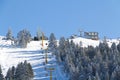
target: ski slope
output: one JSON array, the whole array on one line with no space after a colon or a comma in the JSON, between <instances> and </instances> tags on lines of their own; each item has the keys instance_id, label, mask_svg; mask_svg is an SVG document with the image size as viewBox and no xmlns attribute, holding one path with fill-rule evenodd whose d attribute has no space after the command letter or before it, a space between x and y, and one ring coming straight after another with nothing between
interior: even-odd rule
<instances>
[{"instance_id":1,"label":"ski slope","mask_svg":"<svg viewBox=\"0 0 120 80\"><path fill-rule=\"evenodd\" d=\"M49 80L50 76L50 72L49 68L54 68L54 70L52 72L52 76L53 80L68 80L68 79L62 71L62 66L58 65L56 62L55 56L51 55L53 54L44 50L47 48L48 43L47 39L45 42L44 40L44 47L41 46L42 41L32 41L26 46L28 47L24 49L22 48L17 48L13 46L11 41L9 40L1 40L5 37L1 36L0 39L0 66L1 64L3 74L6 75L7 70L10 68L8 67L17 66L17 64L24 61L25 60L27 60L30 64L31 62L32 67L34 71L34 76L35 74L34 80ZM72 39L75 43L76 44L80 44L78 43L82 42L82 46L85 47L86 47L90 45L95 47L98 46L100 42L103 42L100 40L92 40L79 37L78 38ZM107 40L107 41L110 47L113 42L115 42L117 45L119 42L119 40L115 39L111 39L113 40ZM49 63L45 64L45 59L46 55L47 53L47 58L48 62Z\"/></svg>"},{"instance_id":2,"label":"ski slope","mask_svg":"<svg viewBox=\"0 0 120 80\"><path fill-rule=\"evenodd\" d=\"M23 62L25 61L23 60L27 60L30 64L31 63L34 73L35 77L34 76L34 80L49 80L50 78L50 72L49 68L54 68L54 70L52 72L52 79L55 80L61 80L65 79L65 78L60 68L56 62L55 56L51 55L53 54L44 50L47 48L46 42L48 45L48 41L44 41L44 47L41 46L41 43L43 42L39 41L31 41L27 46L27 48L23 49L25 48L17 48L14 46L13 46L11 41L9 40L2 40L2 37L0 37L0 64L2 68L3 75L6 75L7 70L11 67L13 66L17 66L18 63ZM45 55L47 54L47 59L48 63L46 65L45 62L45 58L46 56Z\"/></svg>"}]
</instances>

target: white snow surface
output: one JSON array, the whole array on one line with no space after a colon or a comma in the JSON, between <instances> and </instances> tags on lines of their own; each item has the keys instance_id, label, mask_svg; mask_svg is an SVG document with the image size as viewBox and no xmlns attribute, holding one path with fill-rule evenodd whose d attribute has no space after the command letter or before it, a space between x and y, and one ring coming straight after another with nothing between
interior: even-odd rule
<instances>
[{"instance_id":1,"label":"white snow surface","mask_svg":"<svg viewBox=\"0 0 120 80\"><path fill-rule=\"evenodd\" d=\"M82 47L93 46L95 47L98 46L100 41L98 40L85 39L85 38L78 37L78 38L73 39L72 38L73 42L76 42L74 43L79 45L80 43L81 41L82 43L81 47L82 45Z\"/></svg>"},{"instance_id":2,"label":"white snow surface","mask_svg":"<svg viewBox=\"0 0 120 80\"><path fill-rule=\"evenodd\" d=\"M36 58L40 58L40 57L45 55L40 53L42 52L40 51L43 51L40 49L45 49L47 48L47 44L46 46L45 43L49 41L44 41L44 45L45 45L44 48L41 46L41 43L43 42L39 41L31 41L27 46L27 48L23 49L25 48L16 48L16 47L11 45L12 42L9 40L2 40L3 37L0 37L0 66L1 64L3 74L6 75L7 70L11 67L13 66L17 66L17 64L26 60L32 64L32 66L42 63L44 60L45 59L38 59ZM34 59L35 57L36 59Z\"/></svg>"},{"instance_id":3,"label":"white snow surface","mask_svg":"<svg viewBox=\"0 0 120 80\"><path fill-rule=\"evenodd\" d=\"M17 64L24 61L25 60L26 60L31 63L32 66L34 71L35 77L34 79L37 80L49 80L49 75L49 71L46 71L45 69L46 67L50 67L51 64L55 69L55 71L53 73L53 78L54 78L53 80L56 78L58 79L56 80L61 80L61 79L63 80L63 78L66 80L68 79L64 77L66 76L61 71L61 70L60 66L56 63L56 60L54 55L53 57L51 53L47 53L49 57L48 59L48 63L47 65L43 65L44 61L45 63L45 57L44 59L45 55L42 51L47 48L48 43L47 39L45 42L44 40L44 47L41 46L42 41L31 41L27 46L27 48L23 49L25 48L17 48L11 45L13 43L9 40L1 40L5 37L4 36L0 36L0 66L1 64L3 74L6 75L7 70L11 67L13 66L17 66ZM98 46L101 41L99 40L95 40L87 39L79 37L80 38L71 39L76 43L74 44L79 44L81 41L83 47L88 47L86 46L90 45L95 47ZM120 42L116 39L113 39L111 40L107 40L107 41L110 47L113 42L115 42L117 44ZM47 75L48 75L48 76L44 76Z\"/></svg>"}]
</instances>

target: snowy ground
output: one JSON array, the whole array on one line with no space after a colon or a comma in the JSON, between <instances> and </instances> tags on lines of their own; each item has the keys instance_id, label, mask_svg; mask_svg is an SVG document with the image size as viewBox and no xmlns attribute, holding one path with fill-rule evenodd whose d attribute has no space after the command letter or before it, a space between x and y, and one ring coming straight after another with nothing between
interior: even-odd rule
<instances>
[{"instance_id":1,"label":"snowy ground","mask_svg":"<svg viewBox=\"0 0 120 80\"><path fill-rule=\"evenodd\" d=\"M56 62L55 56L51 55L53 54L44 50L47 48L46 42L47 44L48 42L49 41L44 41L44 49L41 45L41 41L33 41L28 44L27 48L24 49L20 48L15 48L15 47L11 45L11 41L4 40L0 40L0 66L1 64L3 74L6 75L6 73L9 67L16 66L18 66L16 65L20 62L24 62L22 61L26 60L31 63L32 67L34 71L34 76L35 74L34 80L49 80L50 78L50 73L49 68L54 68L54 70L52 72L52 79L55 80L64 80L65 78L63 74L62 72L61 74L61 70L57 63ZM45 56L47 52L47 58L48 62L49 63L45 64Z\"/></svg>"},{"instance_id":2,"label":"snowy ground","mask_svg":"<svg viewBox=\"0 0 120 80\"><path fill-rule=\"evenodd\" d=\"M34 79L37 80L49 80L50 76L50 71L47 69L51 68L55 68L54 69L52 72L53 77L52 75L53 80L67 80L67 79L61 70L63 69L61 68L60 67L56 62L55 56L51 55L53 54L48 52L43 51L47 48L46 42L48 45L48 41L44 41L44 49L41 45L41 41L33 41L28 44L27 48L24 49L20 48L16 48L13 46L11 46L11 41L3 40L2 41L2 37L0 37L0 65L2 66L3 74L6 75L6 73L9 67L16 66L20 62L24 62L22 61L26 60L31 63L34 71L35 76ZM100 42L99 40L95 41L96 40L92 40L81 38L77 38L72 40L77 44L79 44L81 40L82 44L82 46L85 47L89 45L96 46L98 46ZM119 41L114 39L112 40L108 40L109 47L113 42L116 42L118 45ZM44 64L45 62L45 54L47 53L48 57L48 64Z\"/></svg>"}]
</instances>

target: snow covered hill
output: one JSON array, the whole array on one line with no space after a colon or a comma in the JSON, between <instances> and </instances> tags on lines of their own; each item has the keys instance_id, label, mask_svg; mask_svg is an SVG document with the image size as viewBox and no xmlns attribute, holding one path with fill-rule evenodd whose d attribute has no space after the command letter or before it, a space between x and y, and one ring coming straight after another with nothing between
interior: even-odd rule
<instances>
[{"instance_id":1,"label":"snow covered hill","mask_svg":"<svg viewBox=\"0 0 120 80\"><path fill-rule=\"evenodd\" d=\"M25 61L23 60L27 60L30 64L31 62L32 67L34 71L34 76L35 74L34 80L49 80L51 76L50 77L50 73L49 68L54 68L54 70L52 72L52 76L53 80L55 80L57 79L55 78L59 78L56 80L62 80L63 80L63 78L65 79L64 75L62 74L60 69L58 65L57 66L55 56L51 55L53 54L44 50L47 48L48 41L44 41L44 47L41 46L41 43L43 42L39 41L31 41L27 46L27 48L23 49L25 48L17 48L14 46L13 46L11 41L9 40L3 40L3 37L0 37L0 66L1 64L3 74L6 75L7 70L11 67L13 66L17 66L18 63L23 62ZM45 64L45 59L47 53L47 60L48 62L49 63ZM56 77L57 75L58 77Z\"/></svg>"},{"instance_id":2,"label":"snow covered hill","mask_svg":"<svg viewBox=\"0 0 120 80\"><path fill-rule=\"evenodd\" d=\"M82 46L81 44L82 47L93 46L95 47L99 45L100 42L103 42L103 40L93 40L80 37L73 39L69 39L71 40L69 41L74 40L72 41L76 43L74 44L80 44L81 41ZM113 44L111 43L115 43L118 44L119 42L119 40L117 39L106 39L106 43L107 42L109 47Z\"/></svg>"},{"instance_id":3,"label":"snow covered hill","mask_svg":"<svg viewBox=\"0 0 120 80\"><path fill-rule=\"evenodd\" d=\"M16 66L20 62L24 62L22 61L26 60L31 63L34 71L35 77L34 79L37 80L49 80L50 76L50 71L46 69L52 68L50 67L54 68L54 70L52 74L53 74L53 80L57 79L58 80L67 80L67 78L65 78L65 74L64 76L62 72L61 73L61 69L60 67L56 62L55 56L52 55L52 53L46 52L45 53L45 49L47 48L48 43L47 39L45 42L44 40L44 49L41 45L42 42L40 41L32 41L26 46L28 47L24 49L22 48L14 48L16 47L12 46L12 42L9 40L3 40L4 37L2 35L0 38L0 64L2 68L4 76L5 74L6 76L6 73L9 67ZM98 46L101 41L102 40L92 40L79 37L80 38L76 38L72 40L77 44L79 44L81 41L83 47L88 47L86 46L91 45L95 47L96 46ZM113 42L114 42L118 44L119 42L119 40L115 39L111 39L113 40L107 40L107 41L110 47ZM46 53L47 53L48 57L48 64L45 65L44 62L45 64L45 57Z\"/></svg>"}]
</instances>

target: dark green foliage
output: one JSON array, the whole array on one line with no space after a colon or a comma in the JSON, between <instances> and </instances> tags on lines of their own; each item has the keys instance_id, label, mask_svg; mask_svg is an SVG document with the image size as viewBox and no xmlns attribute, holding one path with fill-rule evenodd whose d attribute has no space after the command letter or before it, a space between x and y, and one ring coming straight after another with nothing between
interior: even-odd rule
<instances>
[{"instance_id":1,"label":"dark green foliage","mask_svg":"<svg viewBox=\"0 0 120 80\"><path fill-rule=\"evenodd\" d=\"M15 73L16 69L14 66L13 66L11 70L12 76L13 79L14 77Z\"/></svg>"},{"instance_id":2,"label":"dark green foliage","mask_svg":"<svg viewBox=\"0 0 120 80\"><path fill-rule=\"evenodd\" d=\"M119 51L120 54L120 42L117 46L117 50Z\"/></svg>"},{"instance_id":3,"label":"dark green foliage","mask_svg":"<svg viewBox=\"0 0 120 80\"><path fill-rule=\"evenodd\" d=\"M26 60L24 63L22 63L18 64L17 69L16 67L15 78L17 80L32 80L34 76L32 68L30 64L29 63L28 64Z\"/></svg>"},{"instance_id":4,"label":"dark green foliage","mask_svg":"<svg viewBox=\"0 0 120 80\"><path fill-rule=\"evenodd\" d=\"M109 47L107 43L101 43L100 42L99 47L101 54L104 54L104 52L108 52L109 51Z\"/></svg>"},{"instance_id":5,"label":"dark green foliage","mask_svg":"<svg viewBox=\"0 0 120 80\"><path fill-rule=\"evenodd\" d=\"M51 32L50 36L49 41L53 41L57 39L56 38L53 32L52 34Z\"/></svg>"},{"instance_id":6,"label":"dark green foliage","mask_svg":"<svg viewBox=\"0 0 120 80\"><path fill-rule=\"evenodd\" d=\"M14 66L11 68L9 68L6 76L6 80L13 80L15 75L15 67Z\"/></svg>"},{"instance_id":7,"label":"dark green foliage","mask_svg":"<svg viewBox=\"0 0 120 80\"><path fill-rule=\"evenodd\" d=\"M111 46L112 51L113 50L117 50L116 44L114 42Z\"/></svg>"},{"instance_id":8,"label":"dark green foliage","mask_svg":"<svg viewBox=\"0 0 120 80\"><path fill-rule=\"evenodd\" d=\"M35 36L34 39L34 41L37 41L42 40L42 36L41 35L39 40L39 38ZM46 36L44 36L44 40L48 40L48 37Z\"/></svg>"},{"instance_id":9,"label":"dark green foliage","mask_svg":"<svg viewBox=\"0 0 120 80\"><path fill-rule=\"evenodd\" d=\"M24 76L24 72L23 63L19 63L17 66L15 74L15 79L17 80L21 80Z\"/></svg>"},{"instance_id":10,"label":"dark green foliage","mask_svg":"<svg viewBox=\"0 0 120 80\"><path fill-rule=\"evenodd\" d=\"M4 80L4 77L2 73L1 64L0 66L0 80Z\"/></svg>"},{"instance_id":11,"label":"dark green foliage","mask_svg":"<svg viewBox=\"0 0 120 80\"><path fill-rule=\"evenodd\" d=\"M16 68L14 66L8 70L6 77L7 80L33 80L34 74L31 66L29 62L28 64L27 61L23 61L25 62L23 64L22 62L18 64ZM1 80L1 79L0 78L0 80Z\"/></svg>"},{"instance_id":12,"label":"dark green foliage","mask_svg":"<svg viewBox=\"0 0 120 80\"><path fill-rule=\"evenodd\" d=\"M56 38L54 35L54 33L51 33L49 39L49 45L48 46L49 50L52 50L54 52L57 47L57 43Z\"/></svg>"},{"instance_id":13,"label":"dark green foliage","mask_svg":"<svg viewBox=\"0 0 120 80\"><path fill-rule=\"evenodd\" d=\"M33 40L36 41L40 40L35 36Z\"/></svg>"},{"instance_id":14,"label":"dark green foliage","mask_svg":"<svg viewBox=\"0 0 120 80\"><path fill-rule=\"evenodd\" d=\"M93 46L88 46L88 49L86 53L90 59L93 59L96 53L95 50Z\"/></svg>"},{"instance_id":15,"label":"dark green foliage","mask_svg":"<svg viewBox=\"0 0 120 80\"><path fill-rule=\"evenodd\" d=\"M34 77L34 75L32 67L30 63L27 64L28 74L29 72L28 76L32 78Z\"/></svg>"},{"instance_id":16,"label":"dark green foliage","mask_svg":"<svg viewBox=\"0 0 120 80\"><path fill-rule=\"evenodd\" d=\"M2 73L1 64L0 66L0 75Z\"/></svg>"},{"instance_id":17,"label":"dark green foliage","mask_svg":"<svg viewBox=\"0 0 120 80\"><path fill-rule=\"evenodd\" d=\"M62 61L65 61L65 51L66 47L65 49L66 42L64 37L61 37L59 43L59 48L58 46L60 54L61 57L60 57Z\"/></svg>"},{"instance_id":18,"label":"dark green foliage","mask_svg":"<svg viewBox=\"0 0 120 80\"><path fill-rule=\"evenodd\" d=\"M81 45L80 44L76 45L74 44L73 40L66 40L64 39L66 38L62 37L59 42L59 46L57 47L55 52L57 56L56 56L59 63L62 63L64 72L65 72L70 76L70 80L119 80L120 78L120 42L117 46L115 45L117 44L113 43L110 48L106 42L104 42L99 44L99 46L95 47L89 46L85 48L81 47Z\"/></svg>"}]
</instances>

